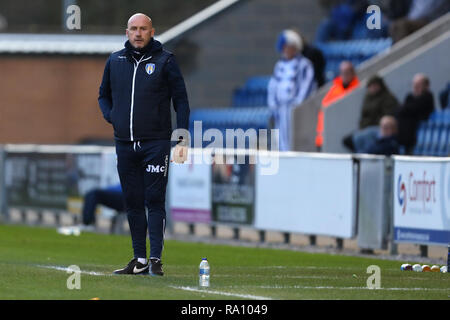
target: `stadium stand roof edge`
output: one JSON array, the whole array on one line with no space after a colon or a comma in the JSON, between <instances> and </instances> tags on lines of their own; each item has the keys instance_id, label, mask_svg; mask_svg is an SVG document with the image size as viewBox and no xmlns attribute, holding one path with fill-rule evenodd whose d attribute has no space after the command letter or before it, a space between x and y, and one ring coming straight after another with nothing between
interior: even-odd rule
<instances>
[{"instance_id":1,"label":"stadium stand roof edge","mask_svg":"<svg viewBox=\"0 0 450 320\"><path fill-rule=\"evenodd\" d=\"M62 54L109 54L122 48L126 39L125 35L91 35L69 34L0 34L0 53L7 53L12 54L16 53L25 54L41 54L45 53Z\"/></svg>"},{"instance_id":2,"label":"stadium stand roof edge","mask_svg":"<svg viewBox=\"0 0 450 320\"><path fill-rule=\"evenodd\" d=\"M78 34L26 34L0 33L0 54L75 54L104 55L122 49L126 39L126 35ZM242 0L220 0L190 17L160 35L155 36L156 40L166 43L178 37L182 34L188 31Z\"/></svg>"}]
</instances>

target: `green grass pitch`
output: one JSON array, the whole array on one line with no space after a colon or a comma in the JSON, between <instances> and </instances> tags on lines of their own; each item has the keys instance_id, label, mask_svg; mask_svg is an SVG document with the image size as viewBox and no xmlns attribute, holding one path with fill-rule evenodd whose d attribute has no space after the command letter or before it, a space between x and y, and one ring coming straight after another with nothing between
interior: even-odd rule
<instances>
[{"instance_id":1,"label":"green grass pitch","mask_svg":"<svg viewBox=\"0 0 450 320\"><path fill-rule=\"evenodd\" d=\"M193 243L166 240L163 261L166 275L162 277L140 276L113 276L111 271L126 264L131 257L131 241L129 236L107 235L84 233L80 237L59 235L54 228L36 228L13 225L0 225L0 299L90 299L96 297L103 299L262 299L437 299L450 299L450 274L404 272L399 269L403 262L325 254L316 254L282 250ZM202 257L207 257L211 266L211 287L207 290L198 289L198 266ZM78 265L81 270L81 289L68 290L66 285L69 275L64 268L71 265ZM366 286L369 265L378 265L381 269L381 289L369 290Z\"/></svg>"}]
</instances>

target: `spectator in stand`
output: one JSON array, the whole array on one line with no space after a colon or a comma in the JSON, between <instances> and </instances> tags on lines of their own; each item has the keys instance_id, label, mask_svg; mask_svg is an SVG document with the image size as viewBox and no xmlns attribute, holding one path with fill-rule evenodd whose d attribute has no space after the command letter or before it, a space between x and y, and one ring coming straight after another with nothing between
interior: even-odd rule
<instances>
[{"instance_id":1,"label":"spectator in stand","mask_svg":"<svg viewBox=\"0 0 450 320\"><path fill-rule=\"evenodd\" d=\"M276 129L279 129L279 151L287 151L291 149L291 134L290 129L292 110L306 100L309 96L317 87L314 77L314 69L312 63L306 58L301 53L303 46L300 36L294 30L284 30L279 37L277 44L277 48L283 57L275 64L274 73L269 82L268 89L268 105L272 113Z\"/></svg>"},{"instance_id":2,"label":"spectator in stand","mask_svg":"<svg viewBox=\"0 0 450 320\"><path fill-rule=\"evenodd\" d=\"M398 139L400 144L404 146L407 154L411 154L416 141L416 132L420 121L427 120L434 110L434 100L433 95L430 90L430 80L425 74L416 74L413 79L412 92L408 94L403 105L402 105L397 114L397 118L399 127Z\"/></svg>"},{"instance_id":3,"label":"spectator in stand","mask_svg":"<svg viewBox=\"0 0 450 320\"><path fill-rule=\"evenodd\" d=\"M319 151L322 147L323 143L324 115L324 110L332 104L343 98L345 96L359 86L359 80L356 74L353 66L351 62L347 61L343 61L340 65L339 72L340 75L334 80L332 86L322 101L322 105L321 109L318 115L317 130L317 135L315 140L316 146Z\"/></svg>"},{"instance_id":4,"label":"spectator in stand","mask_svg":"<svg viewBox=\"0 0 450 320\"><path fill-rule=\"evenodd\" d=\"M412 0L390 0L387 6L386 10L386 14L389 20L393 21L406 17L411 7Z\"/></svg>"},{"instance_id":5,"label":"spectator in stand","mask_svg":"<svg viewBox=\"0 0 450 320\"><path fill-rule=\"evenodd\" d=\"M384 116L389 115L394 116L398 110L399 105L398 101L390 91L381 77L377 76L373 76L367 83L367 91L363 103L359 128L356 132L344 138L343 143L347 147L352 151L356 152L367 148L367 146L374 142L378 135L380 121Z\"/></svg>"},{"instance_id":6,"label":"spectator in stand","mask_svg":"<svg viewBox=\"0 0 450 320\"><path fill-rule=\"evenodd\" d=\"M450 11L450 0L411 0L410 6L406 16L393 21L390 27L390 33L391 37L395 43L425 26L427 24ZM397 0L393 0L392 2L397 2Z\"/></svg>"},{"instance_id":7,"label":"spectator in stand","mask_svg":"<svg viewBox=\"0 0 450 320\"><path fill-rule=\"evenodd\" d=\"M318 88L322 87L325 83L325 71L326 61L321 50L308 43L302 34L296 30L292 29L298 33L300 37L303 44L302 55L311 61L313 65L314 71L314 77Z\"/></svg>"},{"instance_id":8,"label":"spectator in stand","mask_svg":"<svg viewBox=\"0 0 450 320\"><path fill-rule=\"evenodd\" d=\"M450 95L450 81L447 85L447 87L439 94L439 98L441 105L441 109L443 110L447 108L450 108L450 99L449 101Z\"/></svg>"},{"instance_id":9,"label":"spectator in stand","mask_svg":"<svg viewBox=\"0 0 450 320\"><path fill-rule=\"evenodd\" d=\"M390 156L395 154L399 154L400 147L397 138L398 129L397 124L395 117L389 115L383 117L380 121L379 132L377 138L365 149L360 152L371 154Z\"/></svg>"}]
</instances>

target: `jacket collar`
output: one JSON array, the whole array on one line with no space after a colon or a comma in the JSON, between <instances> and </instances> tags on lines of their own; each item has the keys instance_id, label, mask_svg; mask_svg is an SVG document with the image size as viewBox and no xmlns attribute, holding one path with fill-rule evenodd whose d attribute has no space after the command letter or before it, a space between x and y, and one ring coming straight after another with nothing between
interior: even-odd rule
<instances>
[{"instance_id":1,"label":"jacket collar","mask_svg":"<svg viewBox=\"0 0 450 320\"><path fill-rule=\"evenodd\" d=\"M153 38L152 38L148 44L145 47L141 48L134 48L128 40L125 43L126 55L128 59L132 62L133 62L133 56L150 56L155 54L162 50L162 44L158 41Z\"/></svg>"}]
</instances>

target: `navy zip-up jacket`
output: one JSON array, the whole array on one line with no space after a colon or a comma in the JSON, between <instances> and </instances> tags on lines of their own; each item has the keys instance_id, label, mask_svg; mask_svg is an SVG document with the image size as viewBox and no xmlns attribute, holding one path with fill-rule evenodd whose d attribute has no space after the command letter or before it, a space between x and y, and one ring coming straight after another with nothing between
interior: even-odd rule
<instances>
[{"instance_id":1,"label":"navy zip-up jacket","mask_svg":"<svg viewBox=\"0 0 450 320\"><path fill-rule=\"evenodd\" d=\"M139 56L133 53L133 48L128 40L125 44L125 48L111 54L107 61L99 91L99 104L104 117L114 128L114 135L116 140L127 141L170 139L172 134L170 105L172 100L177 116L177 127L188 130L190 110L184 80L173 54L163 49L161 43L152 39Z\"/></svg>"}]
</instances>

